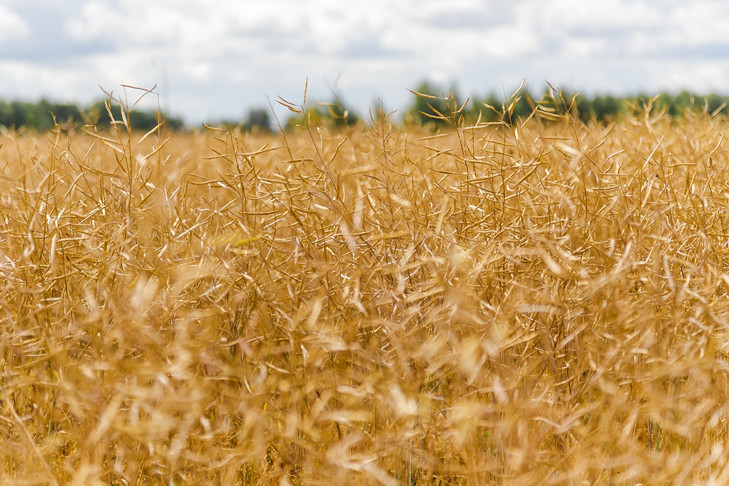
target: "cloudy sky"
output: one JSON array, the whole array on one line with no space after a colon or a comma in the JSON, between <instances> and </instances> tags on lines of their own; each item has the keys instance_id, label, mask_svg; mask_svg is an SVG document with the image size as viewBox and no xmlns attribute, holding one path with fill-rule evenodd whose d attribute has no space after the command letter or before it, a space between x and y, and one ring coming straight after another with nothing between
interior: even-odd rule
<instances>
[{"instance_id":1,"label":"cloudy sky","mask_svg":"<svg viewBox=\"0 0 729 486\"><path fill-rule=\"evenodd\" d=\"M724 0L549 0L373 0L353 2L342 0L217 0L213 2L198 0L0 0L0 99L73 101L84 104L102 97L100 87L120 93L122 83L157 89L160 104L191 124L228 118L241 119L250 107L264 106L278 96L301 103L307 78L310 99L327 101L335 89L346 103L364 113L380 98L389 109L403 109L413 96L407 91L426 78L446 86L455 85L461 93L483 95L513 91L524 79L533 91L541 91L547 82L586 94L605 93L620 94L684 89L729 93L729 3Z\"/></svg>"}]
</instances>

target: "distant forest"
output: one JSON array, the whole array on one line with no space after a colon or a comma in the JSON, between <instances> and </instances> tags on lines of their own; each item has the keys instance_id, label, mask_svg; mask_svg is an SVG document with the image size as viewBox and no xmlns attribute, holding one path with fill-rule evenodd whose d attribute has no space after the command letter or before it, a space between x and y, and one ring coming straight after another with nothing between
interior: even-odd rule
<instances>
[{"instance_id":1,"label":"distant forest","mask_svg":"<svg viewBox=\"0 0 729 486\"><path fill-rule=\"evenodd\" d=\"M414 100L404 117L405 121L424 124L431 123L453 123L455 111L468 124L499 121L509 123L526 118L535 114L545 120L569 114L586 123L592 120L602 123L616 121L646 111L653 114L664 113L671 117L677 118L685 116L689 112L704 112L712 116L725 115L729 114L729 96L714 94L703 95L684 91L676 94L666 93L651 96L644 94L620 97L608 95L599 95L588 97L581 94L556 90L550 86L540 95L535 95L527 91L520 91L507 98L491 94L484 98L473 96L466 100L454 90L444 91L425 81L414 92Z\"/></svg>"},{"instance_id":2,"label":"distant forest","mask_svg":"<svg viewBox=\"0 0 729 486\"><path fill-rule=\"evenodd\" d=\"M429 82L423 82L413 92L411 103L399 118L404 125L429 125L435 128L448 125L499 122L511 123L535 114L545 120L566 115L574 116L587 123L592 120L601 123L608 123L645 110L656 113L663 112L669 116L678 118L691 111L702 111L712 116L729 114L729 97L717 94L702 95L684 91L676 94L664 93L655 96L643 95L619 97L607 95L590 97L548 88L539 96L523 90L509 97L492 94L482 98L477 96L461 97L456 90L444 90ZM101 128L108 127L111 120L104 101L99 101L84 109L74 104L42 101L36 103L17 101L0 101L0 127L7 129L28 129L40 132L50 130L57 125L66 130L83 125L93 125ZM295 113L284 124L284 129L291 130L308 123L339 127L351 125L386 115L381 108L363 118L335 95L330 102L309 104L304 107L284 104ZM129 124L136 130L147 131L155 127L163 118L168 129L177 130L186 128L182 119L177 117L163 117L156 111L134 109L129 112ZM216 126L237 127L243 130L268 131L274 129L268 108L252 108L242 119L211 123ZM115 120L122 120L120 105L112 103L112 114Z\"/></svg>"},{"instance_id":3,"label":"distant forest","mask_svg":"<svg viewBox=\"0 0 729 486\"><path fill-rule=\"evenodd\" d=\"M44 99L36 103L17 101L8 102L0 100L0 125L8 129L17 129L24 128L39 131L46 131L52 129L57 124L63 129L83 125L95 125L101 127L108 127L111 120L103 99L86 108L81 108L74 104L50 102ZM158 115L156 111L142 110L132 110L129 114L129 121L132 127L138 130L149 130L158 125ZM180 118L170 118L166 120L168 127L174 130L183 128L184 124ZM117 104L111 103L111 110L115 120L122 120L121 107Z\"/></svg>"}]
</instances>

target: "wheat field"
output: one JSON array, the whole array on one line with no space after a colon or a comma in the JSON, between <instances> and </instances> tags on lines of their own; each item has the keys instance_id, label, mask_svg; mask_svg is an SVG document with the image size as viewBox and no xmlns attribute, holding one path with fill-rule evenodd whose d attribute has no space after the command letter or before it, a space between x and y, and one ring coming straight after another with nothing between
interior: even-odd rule
<instances>
[{"instance_id":1,"label":"wheat field","mask_svg":"<svg viewBox=\"0 0 729 486\"><path fill-rule=\"evenodd\" d=\"M7 132L0 135L0 478L1 484L413 484L725 484L729 483L728 403L729 395L729 163L725 120L696 111L677 121L648 110L616 123L587 125L568 115L552 121L536 116L514 124L460 125L438 132L394 126L388 119L343 130L309 126L290 133L265 135L208 129L186 133L135 133L123 119L106 133L90 128L39 134Z\"/></svg>"}]
</instances>

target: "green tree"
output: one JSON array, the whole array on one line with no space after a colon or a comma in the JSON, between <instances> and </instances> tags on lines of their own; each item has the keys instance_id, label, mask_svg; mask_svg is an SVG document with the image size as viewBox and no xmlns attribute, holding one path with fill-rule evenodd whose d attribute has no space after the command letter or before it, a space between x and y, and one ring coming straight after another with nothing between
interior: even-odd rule
<instances>
[{"instance_id":1,"label":"green tree","mask_svg":"<svg viewBox=\"0 0 729 486\"><path fill-rule=\"evenodd\" d=\"M456 89L452 88L446 93L435 85L428 81L423 81L415 90L411 90L414 96L412 103L405 113L404 122L408 124L413 124L435 128L449 125L454 126L458 124L465 115L465 105Z\"/></svg>"},{"instance_id":2,"label":"green tree","mask_svg":"<svg viewBox=\"0 0 729 486\"><path fill-rule=\"evenodd\" d=\"M469 123L477 123L480 119L480 123L490 123L499 122L511 124L520 119L526 118L530 116L535 107L535 103L529 92L521 89L521 88L509 97L503 96L500 97L493 93L488 94L485 98L474 98L467 108L466 117Z\"/></svg>"},{"instance_id":3,"label":"green tree","mask_svg":"<svg viewBox=\"0 0 729 486\"><path fill-rule=\"evenodd\" d=\"M355 125L359 120L358 116L354 111L349 108L335 95L332 101L325 103L315 103L301 108L288 105L290 110L296 110L296 114L287 119L285 126L286 131L294 130L296 127L315 126L321 126L330 128L339 129L349 126Z\"/></svg>"},{"instance_id":4,"label":"green tree","mask_svg":"<svg viewBox=\"0 0 729 486\"><path fill-rule=\"evenodd\" d=\"M18 101L13 101L10 106L10 126L17 128L28 125L27 124L29 116L29 112L32 107L31 104Z\"/></svg>"},{"instance_id":5,"label":"green tree","mask_svg":"<svg viewBox=\"0 0 729 486\"><path fill-rule=\"evenodd\" d=\"M346 126L354 126L359 120L359 116L351 109L344 104L339 97L335 95L333 101L325 104L326 108L325 118L329 120L330 124L339 128Z\"/></svg>"},{"instance_id":6,"label":"green tree","mask_svg":"<svg viewBox=\"0 0 729 486\"><path fill-rule=\"evenodd\" d=\"M271 130L271 117L268 109L264 108L254 108L249 110L243 126L244 130L270 132Z\"/></svg>"},{"instance_id":7,"label":"green tree","mask_svg":"<svg viewBox=\"0 0 729 486\"><path fill-rule=\"evenodd\" d=\"M621 106L622 104L619 99L609 95L604 96L598 96L592 99L588 106L589 106L589 112L594 116L597 121L603 123L616 120L621 116Z\"/></svg>"},{"instance_id":8,"label":"green tree","mask_svg":"<svg viewBox=\"0 0 729 486\"><path fill-rule=\"evenodd\" d=\"M9 127L12 125L11 118L12 120L12 113L10 105L4 101L0 101L0 126Z\"/></svg>"},{"instance_id":9,"label":"green tree","mask_svg":"<svg viewBox=\"0 0 729 486\"><path fill-rule=\"evenodd\" d=\"M111 119L109 115L109 109L113 116L114 120L118 122L122 121L121 107L118 103L110 102L108 110L104 99L93 104L87 109L84 117L87 124L94 125L101 127L107 127L111 124ZM135 110L129 111L129 122L133 130L147 131L152 129L157 126L158 122L164 118L160 112L148 110ZM172 117L165 119L167 127L171 130L176 130L181 128L185 125L180 118Z\"/></svg>"}]
</instances>

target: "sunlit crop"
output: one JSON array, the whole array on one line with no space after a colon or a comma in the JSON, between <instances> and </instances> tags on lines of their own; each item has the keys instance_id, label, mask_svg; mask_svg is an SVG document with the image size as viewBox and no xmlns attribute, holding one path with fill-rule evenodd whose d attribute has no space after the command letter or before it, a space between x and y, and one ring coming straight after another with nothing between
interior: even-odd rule
<instances>
[{"instance_id":1,"label":"sunlit crop","mask_svg":"<svg viewBox=\"0 0 729 486\"><path fill-rule=\"evenodd\" d=\"M9 484L680 484L729 482L728 410L729 396L729 164L724 119L697 112L677 121L647 109L617 124L586 124L571 116L541 114L510 124L455 125L439 132L394 127L386 116L370 126L337 129L310 125L289 133L268 135L208 130L166 135L163 127L145 135L131 130L123 119L104 134L91 129L41 134L6 132L0 140L0 481Z\"/></svg>"}]
</instances>

